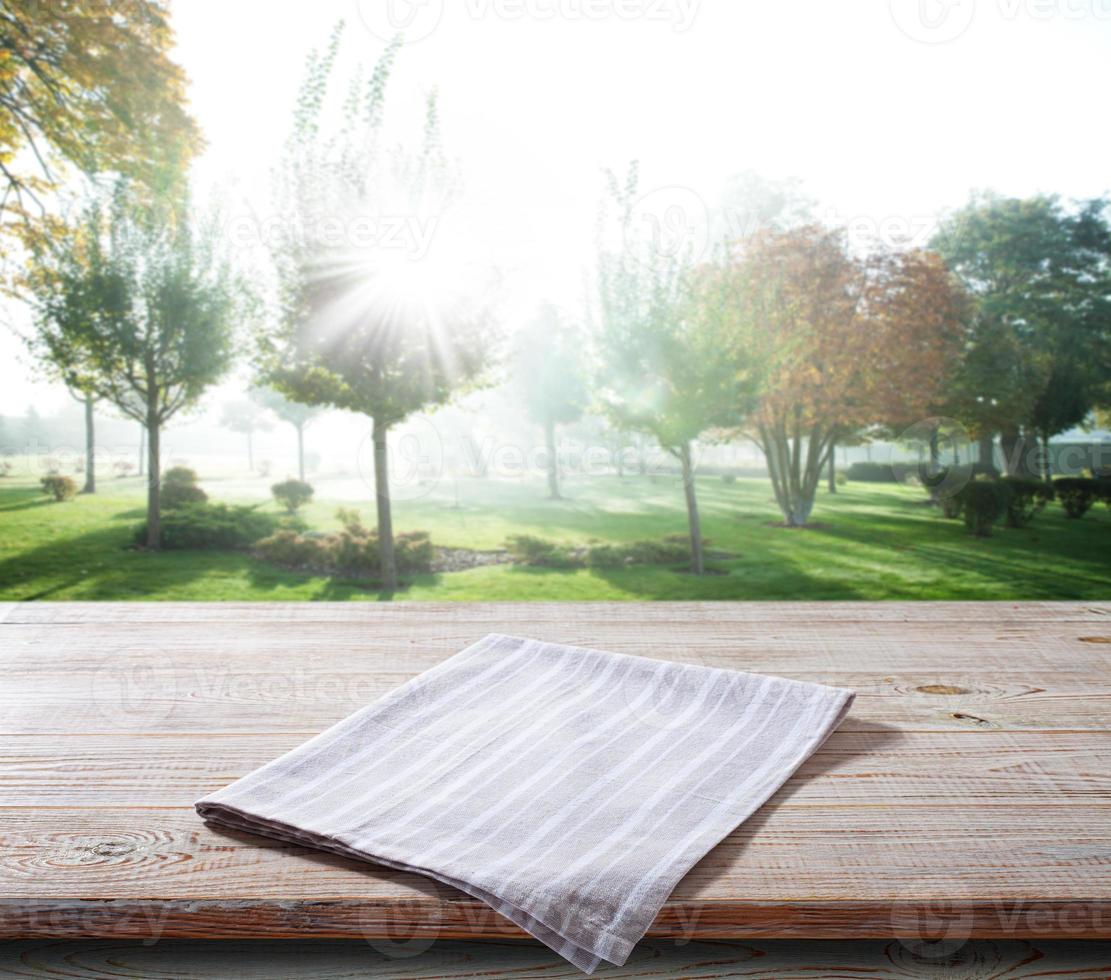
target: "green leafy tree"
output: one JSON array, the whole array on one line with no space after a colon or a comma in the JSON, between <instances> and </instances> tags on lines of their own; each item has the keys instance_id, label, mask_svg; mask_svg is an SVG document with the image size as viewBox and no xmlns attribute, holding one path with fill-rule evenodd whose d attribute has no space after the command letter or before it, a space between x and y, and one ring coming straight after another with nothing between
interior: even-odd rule
<instances>
[{"instance_id":1,"label":"green leafy tree","mask_svg":"<svg viewBox=\"0 0 1111 980\"><path fill-rule=\"evenodd\" d=\"M692 257L685 248L661 248L658 239L640 234L632 215L638 196L638 167L633 163L622 183L612 173L608 175L609 205L622 241L620 247L602 245L598 265L599 319L597 335L598 359L596 386L605 413L619 428L648 434L679 461L687 513L693 574L705 573L700 517L695 482L695 443L701 437L710 437L740 424L757 391L756 375L730 355L728 298L712 277L692 267Z\"/></svg>"},{"instance_id":2,"label":"green leafy tree","mask_svg":"<svg viewBox=\"0 0 1111 980\"><path fill-rule=\"evenodd\" d=\"M248 312L243 284L237 280L220 248L221 232L215 220L202 222L190 215L186 201L162 202L154 206L137 201L126 184L119 184L107 202L94 201L65 236L36 250L29 277L38 336L67 363L81 363L86 389L144 425L147 436L148 488L146 543L151 549L160 547L160 439L163 426L178 413L194 404L204 391L227 371L234 351L233 325Z\"/></svg>"},{"instance_id":3,"label":"green leafy tree","mask_svg":"<svg viewBox=\"0 0 1111 980\"><path fill-rule=\"evenodd\" d=\"M259 431L267 431L273 426L266 409L254 400L242 399L224 403L220 423L224 428L246 435L249 471L254 472L253 440L254 434Z\"/></svg>"},{"instance_id":4,"label":"green leafy tree","mask_svg":"<svg viewBox=\"0 0 1111 980\"><path fill-rule=\"evenodd\" d=\"M548 484L550 499L561 498L558 448L556 434L557 426L573 423L581 418L588 402L588 393L582 365L582 339L578 331L566 322L554 306L545 303L534 320L519 335L517 366L517 380L522 390L529 417L544 430Z\"/></svg>"},{"instance_id":5,"label":"green leafy tree","mask_svg":"<svg viewBox=\"0 0 1111 980\"><path fill-rule=\"evenodd\" d=\"M263 387L251 389L250 397L281 420L293 426L297 436L298 480L305 482L304 441L304 431L308 424L324 412L320 406L303 404L289 399L274 388Z\"/></svg>"},{"instance_id":6,"label":"green leafy tree","mask_svg":"<svg viewBox=\"0 0 1111 980\"><path fill-rule=\"evenodd\" d=\"M975 298L975 315L971 323L964 365L952 384L953 414L985 435L1000 431L1005 464L1012 475L1027 475L1028 448L1039 438L1047 450L1049 437L1073 425L1098 403L1100 390L1111 373L1111 230L1106 199L1088 200L1070 208L1051 195L1019 200L981 194L950 218L939 231L933 244Z\"/></svg>"},{"instance_id":7,"label":"green leafy tree","mask_svg":"<svg viewBox=\"0 0 1111 980\"><path fill-rule=\"evenodd\" d=\"M436 95L428 98L422 145L416 153L384 151L381 128L386 85L399 42L389 45L364 83L357 78L338 108L338 125L325 131L329 88L340 35L337 29L325 53L312 55L295 111L294 128L278 171L276 189L281 212L289 217L274 250L279 312L276 328L260 339L261 380L296 402L347 409L367 416L371 422L381 578L384 589L397 588L397 578L389 483L388 434L412 414L447 403L454 394L478 382L494 354L496 335L488 312L476 295L476 283L461 275L460 258L442 247L440 225L456 191L453 173L441 148ZM410 232L416 227L437 228L430 250L418 251L374 233L385 217Z\"/></svg>"},{"instance_id":8,"label":"green leafy tree","mask_svg":"<svg viewBox=\"0 0 1111 980\"><path fill-rule=\"evenodd\" d=\"M166 4L149 0L117 0L110 4L82 0L5 0L0 10L0 228L53 233L52 225L43 226L47 197L61 182L67 163L86 173L115 172L155 187L180 171L178 165L201 145L198 130L185 109L186 75L168 56L174 42Z\"/></svg>"}]
</instances>

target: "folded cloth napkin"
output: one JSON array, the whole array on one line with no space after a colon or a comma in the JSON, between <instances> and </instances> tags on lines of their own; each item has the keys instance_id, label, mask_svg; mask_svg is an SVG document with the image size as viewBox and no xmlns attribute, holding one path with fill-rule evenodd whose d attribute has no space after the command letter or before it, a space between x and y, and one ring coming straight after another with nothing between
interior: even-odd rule
<instances>
[{"instance_id":1,"label":"folded cloth napkin","mask_svg":"<svg viewBox=\"0 0 1111 980\"><path fill-rule=\"evenodd\" d=\"M486 637L278 759L197 802L197 811L210 822L431 876L486 903L589 974L603 959L622 966L676 884L697 861L764 802L834 730L852 703L853 692L779 678L664 661L495 634Z\"/></svg>"}]
</instances>

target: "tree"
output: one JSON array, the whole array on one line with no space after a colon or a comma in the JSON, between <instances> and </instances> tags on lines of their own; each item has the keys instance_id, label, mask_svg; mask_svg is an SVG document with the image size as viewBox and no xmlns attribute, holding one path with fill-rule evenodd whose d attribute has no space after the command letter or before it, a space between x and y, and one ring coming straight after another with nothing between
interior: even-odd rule
<instances>
[{"instance_id":1,"label":"tree","mask_svg":"<svg viewBox=\"0 0 1111 980\"><path fill-rule=\"evenodd\" d=\"M971 323L966 369L954 383L955 415L982 431L1001 431L1005 466L1014 475L1027 475L1027 448L1038 438L1047 450L1049 437L1077 423L1098 403L1100 389L1111 372L1111 231L1105 198L1081 202L1069 208L1050 195L1018 200L980 194L943 224L933 243L975 298L975 316Z\"/></svg>"},{"instance_id":2,"label":"tree","mask_svg":"<svg viewBox=\"0 0 1111 980\"><path fill-rule=\"evenodd\" d=\"M29 277L38 332L60 353L63 363L81 363L89 391L144 425L147 436L148 490L146 545L153 549L160 546L160 433L166 422L191 404L228 369L233 351L233 323L247 312L244 289L220 251L221 235L216 221L196 221L183 200L150 204L135 199L128 184L120 183L107 202L93 201L66 235L51 243L41 243L34 256Z\"/></svg>"},{"instance_id":3,"label":"tree","mask_svg":"<svg viewBox=\"0 0 1111 980\"><path fill-rule=\"evenodd\" d=\"M414 413L446 403L456 393L478 382L494 354L496 333L461 249L453 250L446 217L456 189L440 141L436 95L428 98L422 145L415 154L384 154L380 129L388 74L400 41L388 46L365 83L353 84L340 108L338 129L323 134L322 120L339 37L337 29L325 54L312 54L297 105L293 131L280 165L276 190L280 209L290 220L280 230L274 253L279 312L276 329L260 338L259 353L262 380L296 402L347 409L367 416L371 421L382 587L397 588L389 481L388 433ZM429 250L418 252L398 247L388 236L373 234L384 216L404 216L406 229L435 227ZM338 223L347 233L332 234Z\"/></svg>"},{"instance_id":4,"label":"tree","mask_svg":"<svg viewBox=\"0 0 1111 980\"><path fill-rule=\"evenodd\" d=\"M941 390L948 365L959 342L964 307L962 294L938 256L916 250L877 253L863 258L850 255L842 233L813 225L785 231L761 231L725 264L723 275L733 281L737 345L748 362L766 364L767 376L750 428L767 461L771 483L787 526L804 526L809 519L820 477L837 441L878 420L902 417L922 418Z\"/></svg>"},{"instance_id":5,"label":"tree","mask_svg":"<svg viewBox=\"0 0 1111 980\"><path fill-rule=\"evenodd\" d=\"M549 498L560 499L559 462L556 435L556 426L575 422L583 415L588 399L581 361L582 340L577 331L565 322L556 308L550 304L544 304L534 320L520 333L517 362L517 379L522 389L528 416L543 428L545 439Z\"/></svg>"},{"instance_id":6,"label":"tree","mask_svg":"<svg viewBox=\"0 0 1111 980\"><path fill-rule=\"evenodd\" d=\"M274 388L263 387L251 389L250 395L257 403L270 411L282 421L291 424L296 431L297 440L298 479L305 483L304 440L304 429L314 419L323 413L323 409L318 406L304 404L292 401Z\"/></svg>"},{"instance_id":7,"label":"tree","mask_svg":"<svg viewBox=\"0 0 1111 980\"><path fill-rule=\"evenodd\" d=\"M730 285L711 270L692 268L690 254L660 250L657 243L636 234L632 217L637 198L638 170L634 163L622 184L610 173L607 184L623 239L620 248L602 248L598 264L599 307L597 388L605 412L619 428L651 434L680 464L688 521L692 574L704 574L703 544L695 481L695 443L700 437L738 425L756 391L756 374L728 354L729 297L721 287Z\"/></svg>"},{"instance_id":8,"label":"tree","mask_svg":"<svg viewBox=\"0 0 1111 980\"><path fill-rule=\"evenodd\" d=\"M250 472L254 472L253 447L253 436L256 431L268 431L272 426L265 409L254 400L243 399L224 403L220 425L247 436L248 463Z\"/></svg>"},{"instance_id":9,"label":"tree","mask_svg":"<svg viewBox=\"0 0 1111 980\"><path fill-rule=\"evenodd\" d=\"M110 5L82 0L48 3L37 0L6 0L0 10L0 183L0 230L35 227L46 210L44 197L57 187L67 163L86 173L115 172L154 186L163 184L200 145L199 131L185 109L186 75L167 57L174 41L165 4L151 0L117 0Z\"/></svg>"}]
</instances>

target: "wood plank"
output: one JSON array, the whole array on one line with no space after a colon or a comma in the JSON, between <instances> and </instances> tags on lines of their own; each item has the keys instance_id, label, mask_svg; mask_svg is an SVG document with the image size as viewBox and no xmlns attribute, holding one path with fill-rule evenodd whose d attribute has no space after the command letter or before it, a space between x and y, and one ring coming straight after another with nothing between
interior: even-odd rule
<instances>
[{"instance_id":1,"label":"wood plank","mask_svg":"<svg viewBox=\"0 0 1111 980\"><path fill-rule=\"evenodd\" d=\"M804 901L857 902L889 909L893 902L979 899L1104 901L1111 886L1111 804L1084 810L1039 805L1002 809L980 805L852 808L831 804L800 807L771 802L712 851L679 883L672 900L694 906L753 906ZM164 901L216 894L233 903L341 901L358 906L407 903L431 919L442 900L470 903L466 896L416 875L268 839L209 827L189 807L155 810L122 807L87 810L72 808L27 810L14 819L6 812L5 846L0 861L0 894L14 900L55 898L87 901L100 895Z\"/></svg>"},{"instance_id":2,"label":"wood plank","mask_svg":"<svg viewBox=\"0 0 1111 980\"><path fill-rule=\"evenodd\" d=\"M310 667L300 664L280 674L245 657L243 664L216 663L206 666L147 666L140 653L123 653L117 661L104 654L100 669L66 666L63 671L7 669L0 695L0 732L7 734L107 734L120 731L194 732L315 733L378 698L419 672L405 669L352 669L340 661ZM858 670L798 670L784 657L778 665L761 665L761 671L856 690L858 697L842 731L868 731L880 724L919 731L989 728L1005 730L1058 730L1066 717L1073 730L1104 730L1111 715L1111 669L1081 668L1068 672L1026 671L895 673L882 676Z\"/></svg>"},{"instance_id":3,"label":"wood plank","mask_svg":"<svg viewBox=\"0 0 1111 980\"><path fill-rule=\"evenodd\" d=\"M296 980L349 980L366 975L390 980L473 980L477 977L581 980L581 973L538 944L524 942L470 943L446 940L429 944L425 939L400 936L388 943L323 942L310 940L203 943L167 939L154 944L114 941L30 941L0 944L0 975L12 977L114 980L118 978L187 976L193 980L273 980L276 976ZM1105 980L1111 973L1111 944L1052 941L973 941L937 945L915 941L738 942L698 942L680 945L660 939L640 944L624 967L602 966L594 975L612 980L645 980L666 977L804 980L834 976L843 980L905 980L909 977L940 976L1030 978L1058 977L1062 980Z\"/></svg>"},{"instance_id":4,"label":"wood plank","mask_svg":"<svg viewBox=\"0 0 1111 980\"><path fill-rule=\"evenodd\" d=\"M906 732L894 728L868 731L837 731L780 791L786 805L836 802L841 805L916 806L921 803L1024 805L1036 802L1064 807L1091 802L1111 802L1111 732ZM305 734L145 735L19 736L6 738L0 753L0 806L31 807L59 805L169 807L185 805L224 786L305 741Z\"/></svg>"}]
</instances>

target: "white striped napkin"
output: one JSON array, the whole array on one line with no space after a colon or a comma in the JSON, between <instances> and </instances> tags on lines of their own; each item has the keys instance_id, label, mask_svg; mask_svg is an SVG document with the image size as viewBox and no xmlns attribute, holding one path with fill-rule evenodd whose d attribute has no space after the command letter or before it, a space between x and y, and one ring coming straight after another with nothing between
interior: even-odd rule
<instances>
[{"instance_id":1,"label":"white striped napkin","mask_svg":"<svg viewBox=\"0 0 1111 980\"><path fill-rule=\"evenodd\" d=\"M778 678L651 659L492 634L305 743L196 804L199 815L211 822L416 872L447 883L485 902L589 974L603 959L622 966L678 881L700 858L761 805L836 728L854 698L850 691Z\"/></svg>"}]
</instances>

